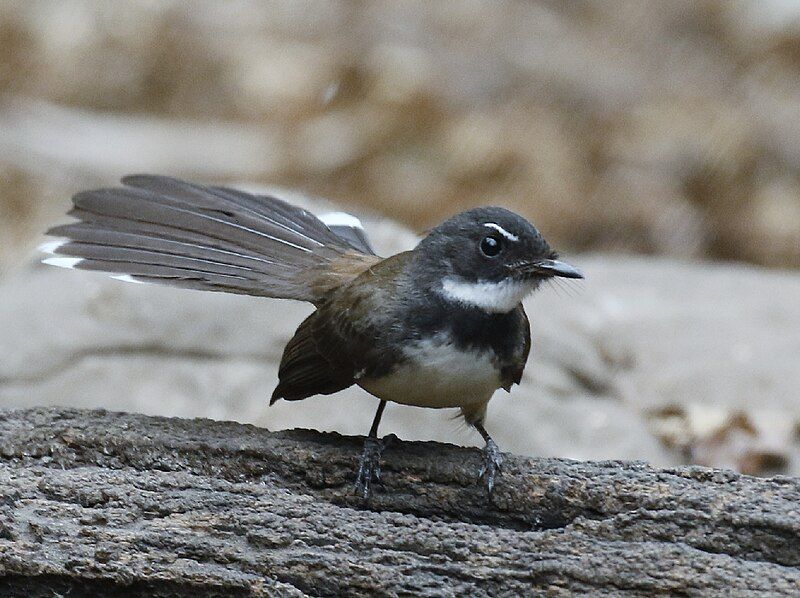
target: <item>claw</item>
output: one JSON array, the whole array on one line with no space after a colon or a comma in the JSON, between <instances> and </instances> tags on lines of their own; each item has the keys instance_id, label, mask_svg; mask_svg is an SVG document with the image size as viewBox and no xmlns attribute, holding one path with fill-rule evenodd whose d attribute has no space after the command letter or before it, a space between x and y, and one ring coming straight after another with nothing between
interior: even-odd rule
<instances>
[{"instance_id":1,"label":"claw","mask_svg":"<svg viewBox=\"0 0 800 598\"><path fill-rule=\"evenodd\" d=\"M359 463L359 468L356 483L356 489L362 496L364 500L368 500L371 494L371 481L380 481L380 458L383 447L383 443L380 439L372 437L367 437L365 441L364 448Z\"/></svg>"},{"instance_id":2,"label":"claw","mask_svg":"<svg viewBox=\"0 0 800 598\"><path fill-rule=\"evenodd\" d=\"M489 495L491 497L495 482L495 477L501 473L501 467L503 460L502 455L497 445L492 439L488 439L483 450L484 462L478 477L484 481Z\"/></svg>"}]
</instances>

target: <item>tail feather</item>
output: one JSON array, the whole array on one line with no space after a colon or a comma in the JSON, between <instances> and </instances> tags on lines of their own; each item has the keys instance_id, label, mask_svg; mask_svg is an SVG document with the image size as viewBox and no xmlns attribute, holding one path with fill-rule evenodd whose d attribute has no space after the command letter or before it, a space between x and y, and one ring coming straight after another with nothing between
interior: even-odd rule
<instances>
[{"instance_id":1,"label":"tail feather","mask_svg":"<svg viewBox=\"0 0 800 598\"><path fill-rule=\"evenodd\" d=\"M374 258L355 251L351 243L337 235L311 213L273 197L259 196L221 187L205 187L166 177L138 175L123 178L123 187L81 192L73 197L74 209L70 212L79 222L54 227L48 234L65 238L66 242L52 247L54 253L68 258L48 260L55 265L114 273L129 281L152 282L190 288L305 300L315 303L333 282L341 283L341 272L357 272L362 260L367 268Z\"/></svg>"},{"instance_id":2,"label":"tail feather","mask_svg":"<svg viewBox=\"0 0 800 598\"><path fill-rule=\"evenodd\" d=\"M86 230L121 234L127 232L150 238L169 240L235 253L243 253L243 248L239 245L221 238L214 238L202 233L178 228L168 225L139 221L132 222L123 218L110 217L75 208L67 213L80 221L78 222L57 226L49 230L47 234L60 237L81 239Z\"/></svg>"},{"instance_id":3,"label":"tail feather","mask_svg":"<svg viewBox=\"0 0 800 598\"><path fill-rule=\"evenodd\" d=\"M78 257L90 261L153 266L153 274L159 272L161 267L166 267L190 271L220 274L228 276L244 278L255 277L256 272L249 267L208 259L179 254L128 247L70 242L59 253Z\"/></svg>"},{"instance_id":4,"label":"tail feather","mask_svg":"<svg viewBox=\"0 0 800 598\"><path fill-rule=\"evenodd\" d=\"M154 254L224 264L268 274L279 274L283 270L286 276L291 276L293 269L288 265L277 263L263 257L248 255L235 251L235 247L229 245L230 249L225 249L207 244L203 244L204 238L197 236L190 240L178 240L167 235L156 236L126 232L109 228L101 228L82 222L56 227L50 231L52 235L68 238L69 242L58 247L57 252L64 255L87 257L105 257L111 259L112 251L125 249L130 250L136 249ZM111 261L133 261L135 260L115 258ZM147 256L143 254L141 258L146 260ZM100 256L92 255L99 252Z\"/></svg>"},{"instance_id":5,"label":"tail feather","mask_svg":"<svg viewBox=\"0 0 800 598\"><path fill-rule=\"evenodd\" d=\"M122 188L118 189L104 189L79 193L73 199L75 207L101 215L117 217L133 222L145 222L168 225L174 228L203 233L207 237L224 240L257 252L262 251L270 241L300 252L310 254L315 252L326 255L336 255L342 251L299 238L295 232L287 234L284 229L275 230L275 226L268 222L260 222L244 213L223 212L200 205L194 205L135 189Z\"/></svg>"},{"instance_id":6,"label":"tail feather","mask_svg":"<svg viewBox=\"0 0 800 598\"><path fill-rule=\"evenodd\" d=\"M220 187L205 187L168 177L148 175L133 175L122 178L123 184L140 190L150 192L155 200L172 201L205 208L210 211L229 218L234 218L245 227L249 224L264 232L271 232L279 237L311 249L322 247L329 243L333 247L342 247L341 239L334 234L315 216L309 212L274 197L266 196L257 196L237 190Z\"/></svg>"}]
</instances>

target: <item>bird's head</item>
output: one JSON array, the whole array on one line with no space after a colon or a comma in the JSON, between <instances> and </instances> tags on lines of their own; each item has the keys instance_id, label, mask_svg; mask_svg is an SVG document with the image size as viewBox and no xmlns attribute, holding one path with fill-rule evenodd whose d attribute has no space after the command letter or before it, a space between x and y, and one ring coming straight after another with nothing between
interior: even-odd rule
<instances>
[{"instance_id":1,"label":"bird's head","mask_svg":"<svg viewBox=\"0 0 800 598\"><path fill-rule=\"evenodd\" d=\"M524 297L540 285L542 281L555 277L572 278L583 278L582 272L560 260L536 228L524 218L508 210L497 207L484 207L466 211L450 218L432 230L414 249L415 276L446 299L492 312L502 313L513 310Z\"/></svg>"}]
</instances>

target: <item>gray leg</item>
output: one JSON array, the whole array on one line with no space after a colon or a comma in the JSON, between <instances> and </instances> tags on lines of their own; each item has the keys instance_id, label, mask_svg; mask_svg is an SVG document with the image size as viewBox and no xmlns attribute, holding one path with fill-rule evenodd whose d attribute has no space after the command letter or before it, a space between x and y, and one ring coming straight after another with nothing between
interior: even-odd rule
<instances>
[{"instance_id":1,"label":"gray leg","mask_svg":"<svg viewBox=\"0 0 800 598\"><path fill-rule=\"evenodd\" d=\"M486 443L483 451L484 459L484 464L479 474L479 478L484 480L489 495L491 496L495 481L496 476L501 473L502 455L497 445L489 435L481 422L472 424L481 435Z\"/></svg>"},{"instance_id":2,"label":"gray leg","mask_svg":"<svg viewBox=\"0 0 800 598\"><path fill-rule=\"evenodd\" d=\"M484 462L479 474L479 479L483 480L485 484L490 498L495 482L496 478L501 472L502 456L498 447L483 426L486 416L487 402L465 405L461 409L462 414L468 424L472 426L480 433L486 444L483 450L483 456Z\"/></svg>"},{"instance_id":3,"label":"gray leg","mask_svg":"<svg viewBox=\"0 0 800 598\"><path fill-rule=\"evenodd\" d=\"M363 452L360 461L356 484L357 491L361 494L366 501L370 496L371 490L370 485L372 480L380 481L380 460L383 444L381 440L377 438L378 427L387 402L381 399L368 435L365 441Z\"/></svg>"}]
</instances>

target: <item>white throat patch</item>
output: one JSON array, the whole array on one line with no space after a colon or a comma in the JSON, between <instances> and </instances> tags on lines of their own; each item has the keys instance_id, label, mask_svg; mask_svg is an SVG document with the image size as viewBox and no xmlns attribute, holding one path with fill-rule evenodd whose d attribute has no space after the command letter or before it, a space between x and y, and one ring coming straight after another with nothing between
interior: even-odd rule
<instances>
[{"instance_id":1,"label":"white throat patch","mask_svg":"<svg viewBox=\"0 0 800 598\"><path fill-rule=\"evenodd\" d=\"M507 279L500 282L470 282L462 281L452 278L444 278L440 291L445 298L478 308L491 313L506 313L514 309L536 286L536 282L521 282Z\"/></svg>"}]
</instances>

